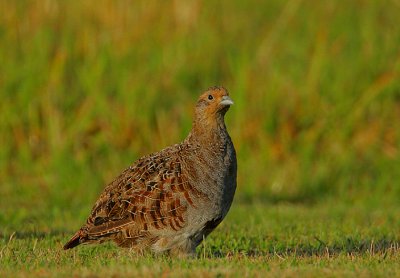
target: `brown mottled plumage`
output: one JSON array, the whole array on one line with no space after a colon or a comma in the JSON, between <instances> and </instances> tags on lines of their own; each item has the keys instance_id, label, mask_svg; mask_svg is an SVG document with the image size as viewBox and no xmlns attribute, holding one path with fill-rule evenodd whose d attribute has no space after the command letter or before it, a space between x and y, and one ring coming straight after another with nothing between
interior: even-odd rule
<instances>
[{"instance_id":1,"label":"brown mottled plumage","mask_svg":"<svg viewBox=\"0 0 400 278\"><path fill-rule=\"evenodd\" d=\"M192 130L183 142L166 148L159 152L141 158L128 168L106 187L95 204L90 215L85 224L63 248L68 249L83 243L100 243L112 239L118 246L134 248L139 251L150 250L158 253L166 251L176 254L191 255L195 254L195 249L201 242L225 217L231 205L236 187L237 162L234 147L224 122L224 115L233 103L225 88L214 86L201 95L196 106Z\"/></svg>"}]
</instances>

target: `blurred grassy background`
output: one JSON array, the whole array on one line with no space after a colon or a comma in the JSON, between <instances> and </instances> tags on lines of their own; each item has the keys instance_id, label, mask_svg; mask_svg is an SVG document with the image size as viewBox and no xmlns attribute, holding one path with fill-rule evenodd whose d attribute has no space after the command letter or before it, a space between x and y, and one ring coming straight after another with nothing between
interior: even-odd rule
<instances>
[{"instance_id":1,"label":"blurred grassy background","mask_svg":"<svg viewBox=\"0 0 400 278\"><path fill-rule=\"evenodd\" d=\"M239 163L237 201L294 202L341 201L350 202L365 201L382 205L382 201L397 203L400 196L400 78L400 1L344 1L199 1L24 1L0 1L0 143L0 221L11 229L21 223L29 223L41 215L79 215L83 220L101 189L123 169L139 157L182 140L190 130L192 110L199 93L213 84L228 87L235 104L227 115L227 124L237 150Z\"/></svg>"}]
</instances>

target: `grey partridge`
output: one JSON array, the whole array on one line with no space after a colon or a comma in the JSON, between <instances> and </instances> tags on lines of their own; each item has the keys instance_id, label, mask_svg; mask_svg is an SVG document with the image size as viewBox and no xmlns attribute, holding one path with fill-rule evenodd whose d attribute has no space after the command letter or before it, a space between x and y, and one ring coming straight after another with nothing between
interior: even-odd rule
<instances>
[{"instance_id":1,"label":"grey partridge","mask_svg":"<svg viewBox=\"0 0 400 278\"><path fill-rule=\"evenodd\" d=\"M192 129L184 141L139 159L131 166L122 172L115 180L108 184L93 207L85 225L65 244L64 249L70 249L80 244L99 243L110 240L114 241L118 246L132 248L139 252L149 250L156 253L167 252L174 255L195 255L196 248L208 234L216 228L225 217L232 203L236 187L237 163L234 146L225 126L224 116L233 102L225 88L221 87L212 87L201 95L196 104Z\"/></svg>"}]
</instances>

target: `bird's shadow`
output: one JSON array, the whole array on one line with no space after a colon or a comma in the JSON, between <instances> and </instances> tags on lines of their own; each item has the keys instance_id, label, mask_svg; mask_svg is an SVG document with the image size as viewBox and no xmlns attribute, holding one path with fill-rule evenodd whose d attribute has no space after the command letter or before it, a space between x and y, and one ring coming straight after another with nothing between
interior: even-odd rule
<instances>
[{"instance_id":1,"label":"bird's shadow","mask_svg":"<svg viewBox=\"0 0 400 278\"><path fill-rule=\"evenodd\" d=\"M49 231L21 231L1 233L0 231L0 239L6 240L17 239L35 239L42 240L46 238L53 237L63 237L69 234L72 234L72 231L60 230L53 230Z\"/></svg>"},{"instance_id":2,"label":"bird's shadow","mask_svg":"<svg viewBox=\"0 0 400 278\"><path fill-rule=\"evenodd\" d=\"M285 245L277 240L264 239L271 242L267 246L259 247L260 243L259 239L250 239L249 245L245 248L236 247L229 251L229 246L223 247L222 250L217 246L206 246L202 245L198 250L198 258L227 258L236 256L255 257L277 257L281 259L292 257L327 257L336 256L342 254L353 256L366 254L373 255L379 254L384 257L391 252L400 252L400 239L384 237L380 238L356 238L348 237L340 239L330 243L326 243L315 236L314 239L308 242L302 242L298 244ZM35 231L0 233L0 239L4 241L9 241L17 239L33 239L42 240L54 237L62 238L73 233L71 231L63 230L53 230L49 231Z\"/></svg>"},{"instance_id":3,"label":"bird's shadow","mask_svg":"<svg viewBox=\"0 0 400 278\"><path fill-rule=\"evenodd\" d=\"M224 252L219 250L215 250L208 252L199 251L199 256L209 258L227 258L235 256L258 257L276 257L283 259L290 257L328 257L342 255L354 256L367 254L372 255L381 255L385 257L392 252L400 252L400 240L392 238L385 238L375 239L371 238L357 239L349 237L328 244L315 237L313 242L300 243L296 245L284 246L280 243L276 242L270 245L266 248L257 248L257 241L250 241L251 248L239 249L232 251L228 251Z\"/></svg>"}]
</instances>

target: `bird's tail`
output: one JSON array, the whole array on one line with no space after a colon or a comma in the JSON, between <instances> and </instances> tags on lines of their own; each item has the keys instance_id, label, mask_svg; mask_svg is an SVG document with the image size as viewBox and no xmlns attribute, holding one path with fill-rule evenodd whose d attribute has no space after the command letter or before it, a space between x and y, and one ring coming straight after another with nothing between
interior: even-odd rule
<instances>
[{"instance_id":1,"label":"bird's tail","mask_svg":"<svg viewBox=\"0 0 400 278\"><path fill-rule=\"evenodd\" d=\"M73 248L79 245L87 240L87 235L81 230L80 230L64 245L63 249L65 250Z\"/></svg>"}]
</instances>

